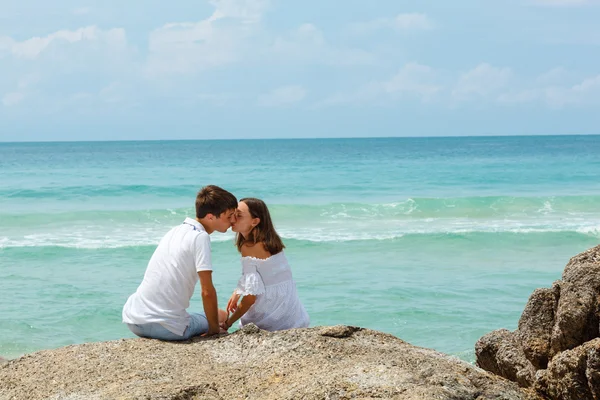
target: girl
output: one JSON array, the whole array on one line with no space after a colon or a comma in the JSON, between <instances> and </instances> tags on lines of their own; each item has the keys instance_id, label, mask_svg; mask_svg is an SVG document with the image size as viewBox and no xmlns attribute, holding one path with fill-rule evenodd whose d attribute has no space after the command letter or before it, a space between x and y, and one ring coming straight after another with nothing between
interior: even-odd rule
<instances>
[{"instance_id":1,"label":"girl","mask_svg":"<svg viewBox=\"0 0 600 400\"><path fill-rule=\"evenodd\" d=\"M242 256L242 276L227 306L228 317L222 326L227 331L234 322L241 318L241 326L252 322L261 329L271 331L308 327L309 317L298 296L290 267L283 251L284 246L272 223L268 208L262 200L254 198L244 198L239 201L235 224L231 227L236 234L236 245Z\"/></svg>"}]
</instances>

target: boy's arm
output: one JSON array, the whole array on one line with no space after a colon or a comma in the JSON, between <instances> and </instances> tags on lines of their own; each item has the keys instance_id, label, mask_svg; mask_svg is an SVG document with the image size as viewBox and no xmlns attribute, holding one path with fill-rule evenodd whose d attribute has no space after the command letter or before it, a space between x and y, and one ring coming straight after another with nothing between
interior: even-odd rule
<instances>
[{"instance_id":1,"label":"boy's arm","mask_svg":"<svg viewBox=\"0 0 600 400\"><path fill-rule=\"evenodd\" d=\"M212 281L212 271L199 271L198 273L200 282L203 305L205 314L209 324L209 328L207 335L219 334L220 330L218 318L218 305L217 294Z\"/></svg>"}]
</instances>

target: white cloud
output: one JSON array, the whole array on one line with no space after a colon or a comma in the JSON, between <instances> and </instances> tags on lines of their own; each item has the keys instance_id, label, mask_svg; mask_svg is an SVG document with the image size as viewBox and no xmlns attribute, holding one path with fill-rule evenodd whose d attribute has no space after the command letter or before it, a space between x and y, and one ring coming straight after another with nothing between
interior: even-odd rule
<instances>
[{"instance_id":1,"label":"white cloud","mask_svg":"<svg viewBox=\"0 0 600 400\"><path fill-rule=\"evenodd\" d=\"M198 22L169 23L151 32L149 38L149 54L146 72L151 76L163 73L191 73L232 63L240 59L248 47L243 45L255 32L267 5L267 1L255 0L236 1L232 0L213 0L209 2L215 7L213 14L207 18Z\"/></svg>"},{"instance_id":2,"label":"white cloud","mask_svg":"<svg viewBox=\"0 0 600 400\"><path fill-rule=\"evenodd\" d=\"M296 30L291 33L289 38L291 42L302 42L316 46L321 46L325 44L325 40L322 32L314 24L306 23L299 26ZM285 39L278 38L276 42L276 47L281 46L286 42Z\"/></svg>"},{"instance_id":3,"label":"white cloud","mask_svg":"<svg viewBox=\"0 0 600 400\"><path fill-rule=\"evenodd\" d=\"M315 26L313 24L305 23L285 37L279 37L275 39L272 49L275 53L287 56L294 56L298 58L308 58L311 54L315 54L326 45L322 32Z\"/></svg>"},{"instance_id":4,"label":"white cloud","mask_svg":"<svg viewBox=\"0 0 600 400\"><path fill-rule=\"evenodd\" d=\"M152 32L149 38L149 56L147 68L150 74L163 73L187 73L230 63L237 59L236 51L237 39L224 32L217 32L210 19L194 23L168 24Z\"/></svg>"},{"instance_id":5,"label":"white cloud","mask_svg":"<svg viewBox=\"0 0 600 400\"><path fill-rule=\"evenodd\" d=\"M561 67L556 67L542 74L536 78L536 82L543 85L549 85L553 84L562 83L569 77L569 73L565 69Z\"/></svg>"},{"instance_id":6,"label":"white cloud","mask_svg":"<svg viewBox=\"0 0 600 400\"><path fill-rule=\"evenodd\" d=\"M254 24L260 22L261 19L268 6L269 2L266 0L210 0L209 2L216 8L215 13L218 18L231 18L239 20L245 23Z\"/></svg>"},{"instance_id":7,"label":"white cloud","mask_svg":"<svg viewBox=\"0 0 600 400\"><path fill-rule=\"evenodd\" d=\"M57 110L57 106L68 93L87 91L98 94L97 84L105 79L115 79L114 74L121 79L126 79L140 70L133 62L131 49L128 45L124 29L116 28L103 30L93 25L72 30L63 29L49 34L22 40L16 40L7 36L0 37L0 58L2 66L5 94L1 99L3 106L13 106L27 102L27 107L36 107L39 112L51 113ZM42 79L49 85L37 85Z\"/></svg>"},{"instance_id":8,"label":"white cloud","mask_svg":"<svg viewBox=\"0 0 600 400\"><path fill-rule=\"evenodd\" d=\"M441 86L434 84L436 76L435 72L431 67L415 63L408 63L390 80L382 84L384 91L388 93L404 93L416 95L424 99L430 98L441 90Z\"/></svg>"},{"instance_id":9,"label":"white cloud","mask_svg":"<svg viewBox=\"0 0 600 400\"><path fill-rule=\"evenodd\" d=\"M487 63L483 63L461 76L452 93L454 98L460 100L466 100L476 98L483 98L498 94L499 91L507 86L512 76L512 72L510 68L496 68Z\"/></svg>"},{"instance_id":10,"label":"white cloud","mask_svg":"<svg viewBox=\"0 0 600 400\"><path fill-rule=\"evenodd\" d=\"M553 98L555 106L563 106L571 104L576 105L600 105L600 75L587 78L579 83L555 93Z\"/></svg>"},{"instance_id":11,"label":"white cloud","mask_svg":"<svg viewBox=\"0 0 600 400\"><path fill-rule=\"evenodd\" d=\"M330 45L326 40L321 30L314 25L306 22L285 36L276 38L268 53L277 61L300 63L307 63L327 65L372 65L377 63L376 57L364 50L349 48L338 48Z\"/></svg>"},{"instance_id":12,"label":"white cloud","mask_svg":"<svg viewBox=\"0 0 600 400\"><path fill-rule=\"evenodd\" d=\"M481 64L461 75L451 75L446 71L434 69L428 66L413 62L405 65L389 80L375 81L362 85L354 91L336 93L327 97L316 103L315 107L324 107L348 104L363 105L388 106L392 101L399 100L426 103L434 102L439 105L453 108L458 102L470 100L509 106L528 105L539 105L554 108L600 106L600 74L574 80L575 73L560 67L554 68L536 77L527 79L519 78L509 67L499 68L486 63Z\"/></svg>"},{"instance_id":13,"label":"white cloud","mask_svg":"<svg viewBox=\"0 0 600 400\"><path fill-rule=\"evenodd\" d=\"M4 50L9 52L16 57L26 59L36 59L39 55L50 47L54 43L73 43L85 41L100 41L105 43L112 47L126 47L126 38L125 31L120 28L110 29L105 31L100 29L95 26L90 26L72 31L70 30L62 30L55 32L43 37L34 37L20 42L16 41L9 37L0 37L0 50Z\"/></svg>"},{"instance_id":14,"label":"white cloud","mask_svg":"<svg viewBox=\"0 0 600 400\"><path fill-rule=\"evenodd\" d=\"M381 18L369 21L357 23L351 25L351 30L356 33L363 34L370 33L379 30L386 29L390 29L401 32L410 31L420 31L433 29L435 25L431 19L426 14L420 13L402 13L393 18Z\"/></svg>"},{"instance_id":15,"label":"white cloud","mask_svg":"<svg viewBox=\"0 0 600 400\"><path fill-rule=\"evenodd\" d=\"M594 77L586 79L582 82L572 87L572 90L577 93L586 94L591 93L600 92L600 75Z\"/></svg>"},{"instance_id":16,"label":"white cloud","mask_svg":"<svg viewBox=\"0 0 600 400\"><path fill-rule=\"evenodd\" d=\"M372 82L363 86L354 92L348 93L340 93L332 95L317 103L317 107L323 107L344 104L360 104L369 103L386 102L393 98L413 99L416 98L423 102L427 102L432 100L443 91L443 86L438 83L438 73L432 68L428 66L413 62L407 64L388 80Z\"/></svg>"},{"instance_id":17,"label":"white cloud","mask_svg":"<svg viewBox=\"0 0 600 400\"><path fill-rule=\"evenodd\" d=\"M4 95L2 99L2 104L7 107L16 105L23 101L26 97L25 93L21 92L12 92Z\"/></svg>"},{"instance_id":18,"label":"white cloud","mask_svg":"<svg viewBox=\"0 0 600 400\"><path fill-rule=\"evenodd\" d=\"M502 94L497 98L500 103L515 104L534 103L538 102L545 104L553 108L563 108L569 106L577 106L596 105L600 104L600 75L589 77L582 80L575 84L566 84L564 77L568 77L572 74L561 68L556 68L547 73L541 75L533 82L535 86L518 90L513 90Z\"/></svg>"},{"instance_id":19,"label":"white cloud","mask_svg":"<svg viewBox=\"0 0 600 400\"><path fill-rule=\"evenodd\" d=\"M554 108L562 108L574 102L574 99L570 92L569 88L563 87L547 87L539 90L540 94L538 97L548 105Z\"/></svg>"},{"instance_id":20,"label":"white cloud","mask_svg":"<svg viewBox=\"0 0 600 400\"><path fill-rule=\"evenodd\" d=\"M2 104L7 107L14 106L24 101L26 97L30 94L31 90L30 89L38 83L41 77L37 74L27 74L18 79L16 89L13 91L5 94L2 99Z\"/></svg>"},{"instance_id":21,"label":"white cloud","mask_svg":"<svg viewBox=\"0 0 600 400\"><path fill-rule=\"evenodd\" d=\"M266 94L258 97L258 105L266 107L274 107L290 105L302 101L306 97L307 91L301 85L290 85L277 88Z\"/></svg>"}]
</instances>

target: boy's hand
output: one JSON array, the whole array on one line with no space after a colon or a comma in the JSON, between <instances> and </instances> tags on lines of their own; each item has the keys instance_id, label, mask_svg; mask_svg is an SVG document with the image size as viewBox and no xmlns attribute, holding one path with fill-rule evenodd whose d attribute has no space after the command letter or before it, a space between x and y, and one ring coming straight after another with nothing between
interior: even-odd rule
<instances>
[{"instance_id":1,"label":"boy's hand","mask_svg":"<svg viewBox=\"0 0 600 400\"><path fill-rule=\"evenodd\" d=\"M216 327L218 328L209 328L208 332L207 332L201 336L207 337L216 335L222 333L220 327Z\"/></svg>"}]
</instances>

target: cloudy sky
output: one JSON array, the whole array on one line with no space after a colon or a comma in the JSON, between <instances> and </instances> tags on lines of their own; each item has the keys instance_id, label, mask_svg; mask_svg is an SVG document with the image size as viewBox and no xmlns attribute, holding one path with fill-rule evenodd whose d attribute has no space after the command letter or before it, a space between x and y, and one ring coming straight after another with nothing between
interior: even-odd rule
<instances>
[{"instance_id":1,"label":"cloudy sky","mask_svg":"<svg viewBox=\"0 0 600 400\"><path fill-rule=\"evenodd\" d=\"M391 0L298 1L268 0L55 0L0 0L0 141L33 140L194 139L227 138L271 138L552 134L600 134L600 0L427 0L413 1Z\"/></svg>"}]
</instances>

